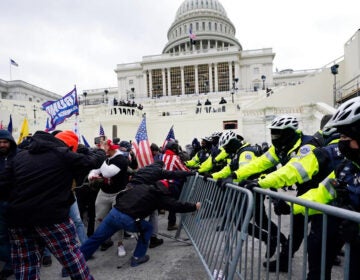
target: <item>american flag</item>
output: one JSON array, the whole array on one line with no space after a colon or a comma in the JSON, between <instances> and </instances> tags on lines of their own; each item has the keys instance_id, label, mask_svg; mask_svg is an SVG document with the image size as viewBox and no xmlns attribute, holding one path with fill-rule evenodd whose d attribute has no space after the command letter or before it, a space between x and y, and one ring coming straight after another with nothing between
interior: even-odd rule
<instances>
[{"instance_id":1,"label":"american flag","mask_svg":"<svg viewBox=\"0 0 360 280\"><path fill-rule=\"evenodd\" d=\"M138 162L139 168L141 168L150 164L154 162L153 157L151 152L150 145L148 139L146 125L146 120L145 115L143 118L136 134L134 142L132 143L134 148L136 157Z\"/></svg>"},{"instance_id":2,"label":"american flag","mask_svg":"<svg viewBox=\"0 0 360 280\"><path fill-rule=\"evenodd\" d=\"M105 133L103 128L101 124L100 123L99 136L105 136Z\"/></svg>"},{"instance_id":3,"label":"american flag","mask_svg":"<svg viewBox=\"0 0 360 280\"><path fill-rule=\"evenodd\" d=\"M190 42L191 44L195 44L196 43L195 39L196 41L196 36L193 32L192 34L192 28L189 29L189 34Z\"/></svg>"},{"instance_id":4,"label":"american flag","mask_svg":"<svg viewBox=\"0 0 360 280\"><path fill-rule=\"evenodd\" d=\"M165 140L162 147L163 147L164 150L166 145L166 144L171 141L175 141L175 138L173 126L172 125Z\"/></svg>"}]
</instances>

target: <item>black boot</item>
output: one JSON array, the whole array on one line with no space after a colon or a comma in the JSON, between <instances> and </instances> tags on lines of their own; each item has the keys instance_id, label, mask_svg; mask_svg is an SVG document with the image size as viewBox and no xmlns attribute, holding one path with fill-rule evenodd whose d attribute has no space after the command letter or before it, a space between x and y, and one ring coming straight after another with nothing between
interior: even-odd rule
<instances>
[{"instance_id":1,"label":"black boot","mask_svg":"<svg viewBox=\"0 0 360 280\"><path fill-rule=\"evenodd\" d=\"M277 240L276 236L274 237L270 237L270 243L268 248L267 242L267 238L265 241L266 247L267 249L265 254L265 258L271 258L274 254L276 252L277 244Z\"/></svg>"},{"instance_id":2,"label":"black boot","mask_svg":"<svg viewBox=\"0 0 360 280\"><path fill-rule=\"evenodd\" d=\"M106 241L102 243L100 247L101 251L105 251L112 246L113 246L114 242L110 239L106 240Z\"/></svg>"},{"instance_id":3,"label":"black boot","mask_svg":"<svg viewBox=\"0 0 360 280\"><path fill-rule=\"evenodd\" d=\"M150 240L149 248L154 248L163 244L163 239L160 239L154 236L152 236Z\"/></svg>"},{"instance_id":4,"label":"black boot","mask_svg":"<svg viewBox=\"0 0 360 280\"><path fill-rule=\"evenodd\" d=\"M281 250L279 258L279 272L288 272L288 259L289 259L288 255L289 249L287 241L282 247ZM277 260L274 260L269 262L269 272L276 272ZM267 262L264 262L263 265L266 269L267 265Z\"/></svg>"}]
</instances>

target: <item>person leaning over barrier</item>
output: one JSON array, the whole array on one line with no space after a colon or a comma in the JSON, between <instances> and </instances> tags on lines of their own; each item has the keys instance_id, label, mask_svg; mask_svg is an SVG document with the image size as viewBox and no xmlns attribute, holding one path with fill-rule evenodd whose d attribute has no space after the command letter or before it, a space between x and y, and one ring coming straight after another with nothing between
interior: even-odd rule
<instances>
[{"instance_id":1,"label":"person leaning over barrier","mask_svg":"<svg viewBox=\"0 0 360 280\"><path fill-rule=\"evenodd\" d=\"M99 226L94 233L80 248L86 259L89 259L99 246L103 242L120 229L123 229L130 232L138 232L140 233L134 253L131 259L131 266L134 267L139 265L148 261L149 257L146 253L153 230L152 225L144 219L157 209L165 209L180 213L191 212L200 209L200 201L195 204L186 202L181 202L174 199L168 189L162 182L157 180L161 178L177 178L181 173L181 177L193 175L195 173L180 171L166 171L162 169L164 163L155 163L139 170L137 176L136 173L125 189L118 194L116 198L116 203L112 209Z\"/></svg>"},{"instance_id":2,"label":"person leaning over barrier","mask_svg":"<svg viewBox=\"0 0 360 280\"><path fill-rule=\"evenodd\" d=\"M165 164L163 161L159 160L145 167L140 169L132 176L130 184L133 186L144 184L152 184L160 179L168 187L167 179L182 179L187 176L190 176L195 173L180 170L172 171L168 171L163 168ZM157 238L158 228L158 211L156 210L149 216L149 221L153 227L153 232L150 241L149 248L154 248L163 244L163 239Z\"/></svg>"},{"instance_id":3,"label":"person leaning over barrier","mask_svg":"<svg viewBox=\"0 0 360 280\"><path fill-rule=\"evenodd\" d=\"M238 184L250 188L254 188L254 184L248 184L254 181L243 181L257 174L260 174L280 164L284 165L295 157L303 157L316 147L310 144L305 146L312 138L311 136L303 134L298 128L298 121L296 117L288 115L283 115L275 118L271 123L269 127L271 131L271 137L272 145L267 152L252 161L246 165L236 170L230 175L234 182L240 183ZM300 215L294 217L294 227L298 227L302 229L294 231L294 237L297 235L293 243L293 248L298 248L301 244L303 238L302 227L303 229L304 218ZM283 271L287 270L287 266L283 266ZM272 235L276 235L276 231L270 234ZM287 246L283 241L282 243Z\"/></svg>"},{"instance_id":4,"label":"person leaning over barrier","mask_svg":"<svg viewBox=\"0 0 360 280\"><path fill-rule=\"evenodd\" d=\"M208 175L204 175L204 178L210 177L217 180L217 185L223 189L227 183L232 183L231 173L249 164L260 155L258 147L253 146L246 142L242 136L236 134L232 131L226 131L221 137L219 141L219 146L222 147L231 158L227 166L220 171ZM263 241L267 244L268 240L268 232L264 230L259 230L259 226L262 229L267 227L268 223L268 219L265 208L263 205L263 200L255 200L255 214L254 218L255 222L258 226L254 227L252 225L248 227L250 234ZM271 258L275 252L277 245L277 238L276 234L278 229L275 223L271 222L270 247L269 245L270 250L265 253L265 257ZM280 239L281 244L286 243L286 238L281 232ZM250 177L256 177L260 174L254 174Z\"/></svg>"},{"instance_id":5,"label":"person leaning over barrier","mask_svg":"<svg viewBox=\"0 0 360 280\"><path fill-rule=\"evenodd\" d=\"M228 164L219 171L209 174L205 174L205 177L209 177L219 181L228 177L233 172L245 165L257 157L257 152L256 148L247 143L242 136L236 135L233 131L229 130L229 131L224 132L219 141L219 147L224 149L225 152L229 155L228 160ZM221 182L218 183L221 184Z\"/></svg>"},{"instance_id":6,"label":"person leaning over barrier","mask_svg":"<svg viewBox=\"0 0 360 280\"><path fill-rule=\"evenodd\" d=\"M220 137L222 136L222 132L215 132L211 135L212 141L211 155L199 166L198 171L199 174L203 174L207 173L216 172L220 170L225 166L227 165L228 154L226 152L222 147L220 148L218 144L219 142Z\"/></svg>"},{"instance_id":7,"label":"person leaning over barrier","mask_svg":"<svg viewBox=\"0 0 360 280\"><path fill-rule=\"evenodd\" d=\"M335 113L326 126L330 128L336 128L341 136L338 144L340 152L344 155L346 159L320 184L318 188L312 189L305 193L300 198L320 203L333 205L354 211L360 212L360 106L360 96L349 100L342 104ZM360 272L360 247L359 224L350 221L328 216L332 220L327 222L333 229L338 226L336 231L332 233L331 238L327 237L327 242L325 279L330 279L331 275L331 269L335 255L342 246L344 242L350 242L350 264L349 279L358 279ZM320 266L316 267L311 261L320 262L320 256L318 254L314 256L309 256L309 270L308 279L318 279L320 276ZM317 227L317 233L312 227L309 239L313 238L314 242L321 244L322 231L321 227ZM305 214L306 210L305 206L294 204L292 213L296 214L300 213ZM309 216L320 212L313 209L308 210Z\"/></svg>"},{"instance_id":8,"label":"person leaning over barrier","mask_svg":"<svg viewBox=\"0 0 360 280\"><path fill-rule=\"evenodd\" d=\"M338 147L338 143L340 135L335 128L321 129L313 135L311 140L305 146L300 148L300 153L295 157L290 160L287 164L276 170L266 175L261 175L258 180L252 181L247 181L247 187L275 188L276 189L296 184L297 188L297 196L301 195L312 188L316 188L321 181L342 161L343 157L339 151ZM296 216L296 222L294 230L294 239L292 251L292 257L300 246L303 238L302 231L304 224L300 224L300 219L303 216ZM288 245L282 247L280 254L280 259L279 270L286 272L288 269L288 260L289 248ZM277 215L285 214L289 214L287 204L282 200L274 200L274 210ZM269 262L269 271L272 272L276 271L276 261ZM316 148L309 153L302 151L303 149L308 150L310 145ZM268 264L264 262L264 267ZM321 218L321 216L316 218Z\"/></svg>"},{"instance_id":9,"label":"person leaning over barrier","mask_svg":"<svg viewBox=\"0 0 360 280\"><path fill-rule=\"evenodd\" d=\"M205 138L201 138L200 150L189 160L185 162L185 164L188 168L193 169L198 169L203 162L210 156L211 152L212 145L212 141L211 137L203 137Z\"/></svg>"}]
</instances>

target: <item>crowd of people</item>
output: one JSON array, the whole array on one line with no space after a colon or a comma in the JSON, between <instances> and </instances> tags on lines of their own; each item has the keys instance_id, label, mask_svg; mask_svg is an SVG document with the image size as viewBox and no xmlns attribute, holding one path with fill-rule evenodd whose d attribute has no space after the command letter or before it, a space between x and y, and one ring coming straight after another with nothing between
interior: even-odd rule
<instances>
[{"instance_id":1,"label":"crowd of people","mask_svg":"<svg viewBox=\"0 0 360 280\"><path fill-rule=\"evenodd\" d=\"M261 188L276 190L295 187L298 197L360 212L360 98L353 98L340 106L334 115L327 115L322 119L319 130L312 135L306 135L299 128L299 120L291 115L278 116L270 123L271 144L264 142L260 145L247 142L246 137L229 130L214 132L200 139L194 138L188 150L183 150L177 141L169 141L163 148L153 143L150 147L155 162L140 169L130 142L103 137L95 148L87 148L81 144L73 131L57 131L50 133L38 131L19 148L9 132L0 129L0 259L5 265L1 272L1 280L15 273L16 279L38 279L41 265L51 265L51 254L63 265L62 275L77 279L93 279L86 263L98 248L107 250L114 245L112 237L117 232L117 256L127 256L125 236L138 233L137 245L131 259L131 266L135 267L149 260L147 249L162 245L164 241L158 237L158 211L169 210L167 230L178 230L176 212L192 212L201 208L201 203L178 202L183 185L189 176L201 175L203 180L214 179L218 187L224 189L231 183L248 189ZM328 229L325 279L331 279L331 270L344 243L349 241L351 248L350 278L354 280L359 270L360 250L359 225L339 218L329 217ZM304 207L299 205L292 206L279 199L272 204L277 215L285 215L293 211L292 237L280 233L280 259L263 263L270 272L275 272L278 266L280 271L287 272L289 261L299 249L304 238ZM276 252L278 227L272 220L268 231L268 219L262 199L255 202L254 226L249 226L249 233L267 245L266 258L271 258ZM321 279L322 214L311 210L311 231L308 237L308 279ZM220 224L219 231L224 230Z\"/></svg>"}]
</instances>

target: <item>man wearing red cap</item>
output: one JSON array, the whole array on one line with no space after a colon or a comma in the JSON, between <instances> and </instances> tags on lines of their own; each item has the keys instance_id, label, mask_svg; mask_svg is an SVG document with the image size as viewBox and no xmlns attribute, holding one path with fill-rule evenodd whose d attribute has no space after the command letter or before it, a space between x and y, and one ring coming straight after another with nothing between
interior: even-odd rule
<instances>
[{"instance_id":1,"label":"man wearing red cap","mask_svg":"<svg viewBox=\"0 0 360 280\"><path fill-rule=\"evenodd\" d=\"M128 161L126 157L122 155L119 149L119 145L116 145L109 139L104 142L104 148L107 158L103 163L99 169L91 170L88 177L89 181L103 179L103 183L101 185L100 190L97 196L95 204L96 218L95 222L97 228L102 221L111 209L115 202L116 195L122 190L124 189L128 182L129 178L127 171L128 167ZM122 242L124 237L124 231L120 230L118 236L118 256L122 257L126 255L126 252ZM113 241L109 239L102 244L101 250L106 250L113 245Z\"/></svg>"},{"instance_id":2,"label":"man wearing red cap","mask_svg":"<svg viewBox=\"0 0 360 280\"><path fill-rule=\"evenodd\" d=\"M42 252L46 246L68 272L72 279L93 279L83 256L79 248L79 244L76 240L76 231L73 223L69 218L69 210L74 201L71 186L77 170L89 169L96 167L98 158L96 154L90 153L86 155L72 152L69 148L76 149L78 141L77 136L71 131L64 132L57 139L52 135L42 131L38 131L33 135L31 143L26 150L19 152L0 175L0 192L9 191L9 207L7 213L11 246L13 268L17 279L39 279Z\"/></svg>"}]
</instances>

